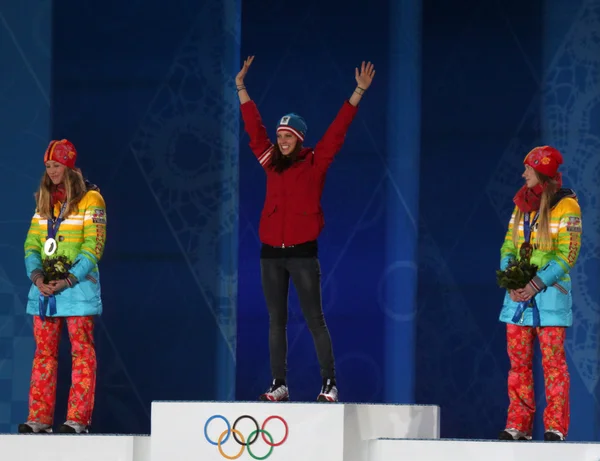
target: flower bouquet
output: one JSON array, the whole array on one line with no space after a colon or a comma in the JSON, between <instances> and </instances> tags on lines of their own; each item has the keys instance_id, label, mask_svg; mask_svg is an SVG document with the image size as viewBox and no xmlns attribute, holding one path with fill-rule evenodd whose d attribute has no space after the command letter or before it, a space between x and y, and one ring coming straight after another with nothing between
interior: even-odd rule
<instances>
[{"instance_id":1,"label":"flower bouquet","mask_svg":"<svg viewBox=\"0 0 600 461\"><path fill-rule=\"evenodd\" d=\"M496 277L498 286L505 289L512 290L524 288L535 276L538 270L538 266L530 263L530 259L532 254L532 246L526 242L521 246L519 259L511 261L503 272L502 270L496 270Z\"/></svg>"},{"instance_id":2,"label":"flower bouquet","mask_svg":"<svg viewBox=\"0 0 600 461\"><path fill-rule=\"evenodd\" d=\"M60 256L56 256L45 259L42 262L42 266L44 274L44 283L48 283L52 281L62 280L67 278L69 276L69 272L72 266L72 264L66 256L62 255Z\"/></svg>"}]
</instances>

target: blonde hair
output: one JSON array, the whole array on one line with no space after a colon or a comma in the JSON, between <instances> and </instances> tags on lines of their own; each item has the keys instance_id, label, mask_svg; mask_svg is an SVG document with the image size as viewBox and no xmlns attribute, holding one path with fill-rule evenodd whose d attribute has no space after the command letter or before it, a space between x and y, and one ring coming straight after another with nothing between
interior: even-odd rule
<instances>
[{"instance_id":1,"label":"blonde hair","mask_svg":"<svg viewBox=\"0 0 600 461\"><path fill-rule=\"evenodd\" d=\"M65 217L77 212L79 202L86 193L86 187L84 179L80 169L75 169L65 168L63 183L65 187L67 206L65 212ZM36 205L36 209L39 215L45 218L49 219L53 217L53 210L51 207L51 189L53 184L48 174L44 171L38 190L35 194Z\"/></svg>"},{"instance_id":2,"label":"blonde hair","mask_svg":"<svg viewBox=\"0 0 600 461\"><path fill-rule=\"evenodd\" d=\"M543 251L551 251L553 248L553 243L550 223L550 219L552 199L558 190L558 183L554 180L536 171L535 172L536 176L541 184L545 185L541 197L538 221L536 247ZM523 219L523 213L518 207L512 227L512 240L515 248L518 248L519 230L519 225Z\"/></svg>"}]
</instances>

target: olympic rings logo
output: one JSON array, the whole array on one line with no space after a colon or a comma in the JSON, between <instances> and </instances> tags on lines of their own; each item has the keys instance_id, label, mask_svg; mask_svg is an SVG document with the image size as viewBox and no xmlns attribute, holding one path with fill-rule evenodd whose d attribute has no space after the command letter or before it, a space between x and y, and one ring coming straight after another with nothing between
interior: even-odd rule
<instances>
[{"instance_id":1,"label":"olympic rings logo","mask_svg":"<svg viewBox=\"0 0 600 461\"><path fill-rule=\"evenodd\" d=\"M287 423L281 416L273 415L266 418L260 427L255 418L249 415L243 415L237 418L231 427L229 420L221 415L212 415L206 422L204 428L204 434L207 441L211 444L217 447L221 456L229 460L234 460L239 458L247 448L249 456L256 460L265 460L271 455L275 447L280 446L287 440L289 433L289 428ZM285 429L285 434L280 441L274 442L272 435L265 429L268 422L275 419L281 421ZM212 440L208 434L208 428L210 423L218 418L225 422L227 429L220 434L217 441ZM259 457L253 453L251 447L258 439L259 434L261 434L263 441L269 446L269 450L265 456ZM248 436L247 442L243 435L236 427L242 419L248 419L252 421L256 428ZM233 438L241 447L238 453L234 455L228 455L224 452L222 447L229 439L232 434Z\"/></svg>"}]
</instances>

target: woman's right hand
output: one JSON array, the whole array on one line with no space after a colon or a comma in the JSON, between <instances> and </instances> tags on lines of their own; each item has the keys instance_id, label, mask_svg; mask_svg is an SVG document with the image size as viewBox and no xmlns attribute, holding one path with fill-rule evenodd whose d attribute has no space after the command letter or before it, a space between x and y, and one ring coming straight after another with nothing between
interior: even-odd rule
<instances>
[{"instance_id":1,"label":"woman's right hand","mask_svg":"<svg viewBox=\"0 0 600 461\"><path fill-rule=\"evenodd\" d=\"M254 60L254 56L250 56L245 60L242 68L235 78L236 86L242 86L244 83L244 79L248 71L250 66Z\"/></svg>"},{"instance_id":2,"label":"woman's right hand","mask_svg":"<svg viewBox=\"0 0 600 461\"><path fill-rule=\"evenodd\" d=\"M521 302L525 300L518 294L517 290L509 290L509 295L512 301L513 300L515 302Z\"/></svg>"},{"instance_id":3,"label":"woman's right hand","mask_svg":"<svg viewBox=\"0 0 600 461\"><path fill-rule=\"evenodd\" d=\"M35 284L38 288L41 294L45 296L51 296L54 292L53 288L49 285L44 283L43 281L43 277L39 277L36 281Z\"/></svg>"}]
</instances>

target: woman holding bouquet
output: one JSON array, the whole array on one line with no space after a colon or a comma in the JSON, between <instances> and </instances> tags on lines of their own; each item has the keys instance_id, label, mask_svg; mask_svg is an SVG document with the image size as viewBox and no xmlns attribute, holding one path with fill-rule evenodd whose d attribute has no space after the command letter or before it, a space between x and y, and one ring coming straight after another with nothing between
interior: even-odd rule
<instances>
[{"instance_id":1,"label":"woman holding bouquet","mask_svg":"<svg viewBox=\"0 0 600 461\"><path fill-rule=\"evenodd\" d=\"M68 140L51 141L43 157L46 168L36 195L36 209L24 245L26 271L32 282L28 297L27 313L33 316L33 331L36 344L29 394L29 415L26 423L19 425L19 433L52 433L55 404L59 342L63 323L67 325L72 351L72 379L68 405L67 420L58 430L62 433L88 433L94 405L96 376L96 359L93 334L94 316L102 314L98 262L103 254L106 234L106 219L105 202L97 187L85 181L80 170L74 166L78 152Z\"/></svg>"},{"instance_id":2,"label":"woman holding bouquet","mask_svg":"<svg viewBox=\"0 0 600 461\"><path fill-rule=\"evenodd\" d=\"M570 381L564 345L567 327L572 326L572 287L569 273L575 264L580 250L582 230L581 213L575 193L570 189L562 188L562 177L558 169L563 160L559 151L549 145L533 148L524 159L525 170L523 174L525 184L514 197L515 207L501 251L501 270L505 276L500 286L508 287L500 317L501 321L507 324L507 349L510 362L508 381L509 406L506 428L498 437L502 440L531 440L535 407L532 367L533 346L536 336L540 344L547 404L543 417L545 428L544 441L558 441L566 439L569 427L569 391Z\"/></svg>"}]
</instances>

